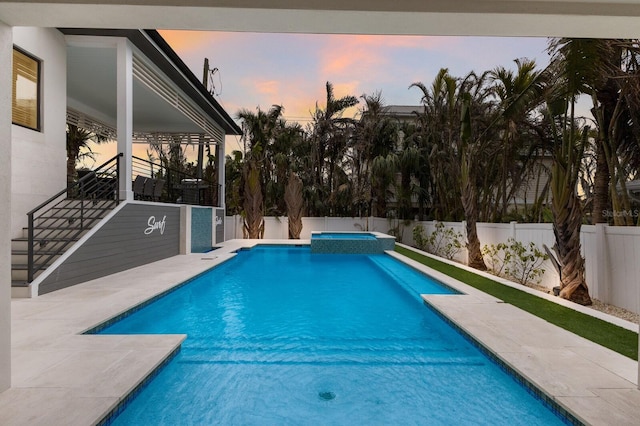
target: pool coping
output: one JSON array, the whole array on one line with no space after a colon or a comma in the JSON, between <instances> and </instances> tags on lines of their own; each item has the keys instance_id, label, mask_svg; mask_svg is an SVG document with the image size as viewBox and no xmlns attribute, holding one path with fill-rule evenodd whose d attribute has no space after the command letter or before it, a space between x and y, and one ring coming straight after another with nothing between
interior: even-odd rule
<instances>
[{"instance_id":1,"label":"pool coping","mask_svg":"<svg viewBox=\"0 0 640 426\"><path fill-rule=\"evenodd\" d=\"M523 285L489 273L489 272L479 270L449 259L439 257L427 252L422 251L414 247L400 243L395 244L401 247L407 249L424 256L469 272L505 285L557 304L577 311L636 333L639 333L639 325L633 322L625 320L603 312L558 297Z\"/></svg>"},{"instance_id":2,"label":"pool coping","mask_svg":"<svg viewBox=\"0 0 640 426\"><path fill-rule=\"evenodd\" d=\"M638 387L638 363L633 360L554 325L503 301L395 252L386 253L402 260L413 267L459 291L462 295L422 295L424 302L503 367L514 372L539 391L542 399L556 405L584 424L636 424L640 414L640 391ZM604 381L604 385L599 384L584 373L588 372ZM595 315L618 325L609 315ZM535 324L536 332L532 331L530 324ZM554 358L559 358L558 365L553 364Z\"/></svg>"},{"instance_id":3,"label":"pool coping","mask_svg":"<svg viewBox=\"0 0 640 426\"><path fill-rule=\"evenodd\" d=\"M76 425L97 424L124 403L125 399L179 347L185 335L127 336L87 335L82 333L107 320L112 319L234 256L235 251L260 244L283 245L307 245L310 240L230 240L211 253L178 256L92 281L32 299L12 299L12 388L0 394L0 424L12 425L31 424L61 424ZM422 297L429 306L490 350L493 354L585 424L634 424L640 416L640 392L637 388L637 362L574 335L499 300L418 264L416 268L463 293L459 295L431 295Z\"/></svg>"}]
</instances>

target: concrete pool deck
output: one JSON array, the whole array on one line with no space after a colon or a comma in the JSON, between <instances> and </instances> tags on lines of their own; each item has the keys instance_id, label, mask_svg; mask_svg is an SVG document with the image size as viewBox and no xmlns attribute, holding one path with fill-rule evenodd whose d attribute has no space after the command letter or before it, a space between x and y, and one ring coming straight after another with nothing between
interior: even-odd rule
<instances>
[{"instance_id":1,"label":"concrete pool deck","mask_svg":"<svg viewBox=\"0 0 640 426\"><path fill-rule=\"evenodd\" d=\"M213 252L174 257L31 299L13 299L11 304L12 330L12 388L0 394L0 425L89 425L98 422L115 407L183 341L185 335L150 335L140 336L80 335L84 331L155 296L231 257L234 250L257 244L292 244L285 240L232 240ZM598 425L636 425L640 416L640 392L637 388L637 362L568 332L464 284L430 270L431 275L466 294L425 296L425 301L491 350L497 358L513 368L584 423ZM308 244L308 240L297 240L295 244Z\"/></svg>"}]
</instances>

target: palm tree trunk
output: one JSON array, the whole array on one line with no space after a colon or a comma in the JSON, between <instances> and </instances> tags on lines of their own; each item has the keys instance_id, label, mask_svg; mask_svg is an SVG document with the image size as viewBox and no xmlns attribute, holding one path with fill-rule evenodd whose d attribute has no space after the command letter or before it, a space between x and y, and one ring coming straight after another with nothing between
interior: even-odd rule
<instances>
[{"instance_id":1,"label":"palm tree trunk","mask_svg":"<svg viewBox=\"0 0 640 426\"><path fill-rule=\"evenodd\" d=\"M462 201L466 223L467 243L469 266L481 270L487 270L487 268L482 255L480 243L477 232L478 205L477 200L477 189L472 179L472 173L468 173L469 178L463 182L462 195Z\"/></svg>"},{"instance_id":2,"label":"palm tree trunk","mask_svg":"<svg viewBox=\"0 0 640 426\"><path fill-rule=\"evenodd\" d=\"M589 294L584 275L584 259L581 254L580 234L582 219L582 213L580 203L572 189L566 192L564 206L556 202L560 197L554 197L553 204L554 223L553 228L556 239L561 270L561 288L559 296L582 305L590 305L592 302Z\"/></svg>"},{"instance_id":3,"label":"palm tree trunk","mask_svg":"<svg viewBox=\"0 0 640 426\"><path fill-rule=\"evenodd\" d=\"M463 151L461 157L461 193L462 191L461 199L463 207L466 224L468 259L468 265L479 270L487 270L487 268L482 255L480 243L477 232L478 207L477 190L473 168L472 159L472 154L469 149Z\"/></svg>"},{"instance_id":4,"label":"palm tree trunk","mask_svg":"<svg viewBox=\"0 0 640 426\"><path fill-rule=\"evenodd\" d=\"M248 238L253 239L260 239L264 236L263 197L260 176L260 171L259 167L254 160L248 160L243 170L245 183L244 190L244 210L245 214L244 221L244 231Z\"/></svg>"},{"instance_id":5,"label":"palm tree trunk","mask_svg":"<svg viewBox=\"0 0 640 426\"><path fill-rule=\"evenodd\" d=\"M303 185L302 181L295 173L291 172L286 186L284 199L287 207L288 225L289 239L299 239L302 228L303 195L302 194Z\"/></svg>"},{"instance_id":6,"label":"palm tree trunk","mask_svg":"<svg viewBox=\"0 0 640 426\"><path fill-rule=\"evenodd\" d=\"M609 208L609 191L610 173L605 152L604 141L602 140L597 141L596 162L596 170L594 180L594 191L593 198L592 221L593 224L600 223L606 223L607 221L605 213Z\"/></svg>"}]
</instances>

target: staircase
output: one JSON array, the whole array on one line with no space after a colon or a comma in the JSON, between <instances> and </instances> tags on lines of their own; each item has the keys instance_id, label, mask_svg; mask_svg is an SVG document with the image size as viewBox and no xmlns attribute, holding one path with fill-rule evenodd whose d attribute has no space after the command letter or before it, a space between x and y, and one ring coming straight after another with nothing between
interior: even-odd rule
<instances>
[{"instance_id":1,"label":"staircase","mask_svg":"<svg viewBox=\"0 0 640 426\"><path fill-rule=\"evenodd\" d=\"M22 236L11 240L12 258L12 297L30 297L30 283L50 266L119 204L118 189L119 154L93 171L85 175L70 187L63 190L27 214L29 226L23 229Z\"/></svg>"}]
</instances>

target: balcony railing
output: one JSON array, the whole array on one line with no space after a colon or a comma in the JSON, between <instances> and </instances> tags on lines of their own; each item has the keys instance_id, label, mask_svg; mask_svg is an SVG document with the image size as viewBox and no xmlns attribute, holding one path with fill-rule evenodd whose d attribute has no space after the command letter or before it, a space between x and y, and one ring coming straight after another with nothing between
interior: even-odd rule
<instances>
[{"instance_id":1,"label":"balcony railing","mask_svg":"<svg viewBox=\"0 0 640 426\"><path fill-rule=\"evenodd\" d=\"M136 199L172 203L211 206L219 206L220 185L207 179L199 178L195 175L137 157L132 156L132 178L134 195Z\"/></svg>"}]
</instances>

